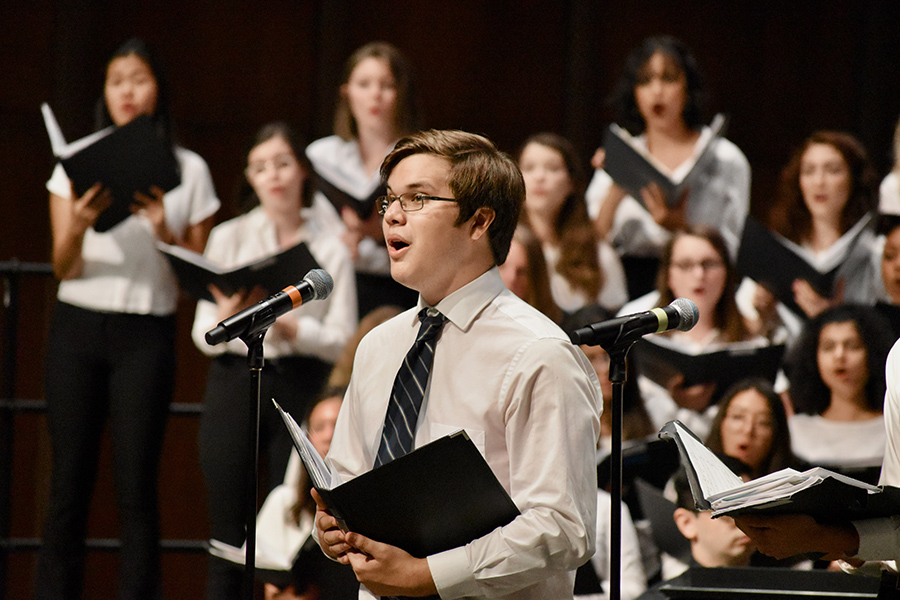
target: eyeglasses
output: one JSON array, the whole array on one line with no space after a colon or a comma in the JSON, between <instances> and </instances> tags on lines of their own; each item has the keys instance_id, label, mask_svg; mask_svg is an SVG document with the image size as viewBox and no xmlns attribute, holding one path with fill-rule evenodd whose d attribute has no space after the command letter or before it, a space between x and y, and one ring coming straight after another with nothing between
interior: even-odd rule
<instances>
[{"instance_id":1,"label":"eyeglasses","mask_svg":"<svg viewBox=\"0 0 900 600\"><path fill-rule=\"evenodd\" d=\"M688 272L693 271L696 267L700 267L705 272L716 270L724 267L724 261L713 259L707 259L702 261L695 261L687 260L675 262L670 265L674 268L684 272Z\"/></svg>"},{"instance_id":2,"label":"eyeglasses","mask_svg":"<svg viewBox=\"0 0 900 600\"><path fill-rule=\"evenodd\" d=\"M250 162L245 170L247 177L256 177L263 174L271 163L276 171L286 168L292 167L298 164L297 159L291 154L284 153L268 160Z\"/></svg>"},{"instance_id":3,"label":"eyeglasses","mask_svg":"<svg viewBox=\"0 0 900 600\"><path fill-rule=\"evenodd\" d=\"M377 214L384 215L393 201L399 201L401 209L405 212L413 212L421 210L423 208L425 200L456 202L456 199L438 197L427 195L420 193L406 193L399 196L387 195L379 197L376 201Z\"/></svg>"}]
</instances>

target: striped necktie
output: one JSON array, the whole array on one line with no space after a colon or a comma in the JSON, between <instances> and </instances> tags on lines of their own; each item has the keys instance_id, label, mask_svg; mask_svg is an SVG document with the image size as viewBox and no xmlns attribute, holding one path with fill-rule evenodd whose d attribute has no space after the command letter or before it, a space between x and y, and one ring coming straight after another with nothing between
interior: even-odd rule
<instances>
[{"instance_id":1,"label":"striped necktie","mask_svg":"<svg viewBox=\"0 0 900 600\"><path fill-rule=\"evenodd\" d=\"M435 309L424 308L419 312L420 328L415 342L407 354L395 378L384 423L381 441L375 461L375 468L412 451L418 415L423 401L433 361L436 340L447 318Z\"/></svg>"}]
</instances>

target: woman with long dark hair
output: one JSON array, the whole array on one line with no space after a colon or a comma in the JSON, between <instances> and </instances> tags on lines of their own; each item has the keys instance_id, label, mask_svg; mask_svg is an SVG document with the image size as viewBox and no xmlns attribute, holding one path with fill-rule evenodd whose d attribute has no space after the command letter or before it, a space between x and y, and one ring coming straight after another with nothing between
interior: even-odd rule
<instances>
[{"instance_id":1,"label":"woman with long dark hair","mask_svg":"<svg viewBox=\"0 0 900 600\"><path fill-rule=\"evenodd\" d=\"M107 63L103 94L97 104L97 128L125 126L138 116L150 116L161 139L170 147L180 169L181 183L168 193L157 187L135 196L132 215L101 234L92 227L111 199L101 180L78 198L62 164L57 164L49 181L53 268L60 283L48 342L45 385L52 450L51 492L37 569L36 598L75 598L81 595L86 527L104 427L108 422L112 440L114 478L121 533L119 596L123 598L156 598L160 590L159 524L157 501L157 476L165 425L174 387L177 283L166 258L154 247L158 240L202 251L219 204L205 161L195 153L173 144L168 83L156 55L143 40L131 39L118 48Z\"/></svg>"}]
</instances>

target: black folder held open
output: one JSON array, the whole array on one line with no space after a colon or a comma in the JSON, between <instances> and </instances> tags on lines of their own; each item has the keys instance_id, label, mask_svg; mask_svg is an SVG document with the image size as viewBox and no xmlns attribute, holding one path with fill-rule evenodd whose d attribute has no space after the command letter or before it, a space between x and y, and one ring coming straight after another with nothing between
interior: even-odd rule
<instances>
[{"instance_id":1,"label":"black folder held open","mask_svg":"<svg viewBox=\"0 0 900 600\"><path fill-rule=\"evenodd\" d=\"M654 181L658 185L666 198L667 204L671 207L676 206L684 189L696 183L701 175L715 159L714 148L719 138L723 135L726 122L724 115L717 114L710 125L711 133L704 145L696 150L693 165L681 179L674 180L663 171L667 170L655 159L635 142L630 133L615 124L610 125L604 135L603 142L605 153L604 169L613 181L638 201L643 202L639 191Z\"/></svg>"},{"instance_id":2,"label":"black folder held open","mask_svg":"<svg viewBox=\"0 0 900 600\"><path fill-rule=\"evenodd\" d=\"M73 183L76 195L81 196L97 182L110 190L113 198L112 204L101 213L93 227L97 232L105 232L131 215L131 208L136 191L149 195L151 186L157 186L167 192L181 184L180 170L172 148L159 136L151 117L145 115L137 117L123 127L111 127L71 143L66 144L52 111L45 103L42 107L45 123L54 153L62 164L68 177Z\"/></svg>"},{"instance_id":3,"label":"black folder held open","mask_svg":"<svg viewBox=\"0 0 900 600\"><path fill-rule=\"evenodd\" d=\"M829 470L818 467L801 472L789 468L746 482L735 474L686 427L678 421L670 421L660 431L659 436L674 440L677 445L696 506L701 510L711 510L713 517L748 513L761 514L806 514L823 523L889 516L895 514L900 503L900 488L873 486Z\"/></svg>"},{"instance_id":4,"label":"black folder held open","mask_svg":"<svg viewBox=\"0 0 900 600\"><path fill-rule=\"evenodd\" d=\"M292 418L273 400L289 431L315 487L344 530L359 533L371 539L398 547L419 558L467 544L510 522L521 514L465 431L461 430L423 446L406 455L343 483L317 453L306 435Z\"/></svg>"},{"instance_id":5,"label":"black folder held open","mask_svg":"<svg viewBox=\"0 0 900 600\"><path fill-rule=\"evenodd\" d=\"M249 290L256 286L260 286L270 295L301 280L310 270L320 268L305 243L300 243L278 253L229 269L224 269L204 256L181 247L158 242L157 247L168 259L182 289L194 298L214 301L208 289L209 285L214 285L225 294L229 296L242 289Z\"/></svg>"}]
</instances>

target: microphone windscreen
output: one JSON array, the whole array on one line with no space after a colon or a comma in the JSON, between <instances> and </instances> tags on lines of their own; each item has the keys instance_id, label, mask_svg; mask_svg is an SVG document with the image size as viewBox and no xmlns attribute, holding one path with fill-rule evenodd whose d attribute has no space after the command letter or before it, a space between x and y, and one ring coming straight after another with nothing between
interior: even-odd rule
<instances>
[{"instance_id":1,"label":"microphone windscreen","mask_svg":"<svg viewBox=\"0 0 900 600\"><path fill-rule=\"evenodd\" d=\"M677 329L683 331L688 331L694 326L699 318L699 310L695 303L689 299L685 298L677 298L670 304L680 316L680 321Z\"/></svg>"},{"instance_id":2,"label":"microphone windscreen","mask_svg":"<svg viewBox=\"0 0 900 600\"><path fill-rule=\"evenodd\" d=\"M334 288L334 282L332 277L328 272L323 269L312 269L303 279L310 284L314 291L313 300L322 300L328 297Z\"/></svg>"}]
</instances>

